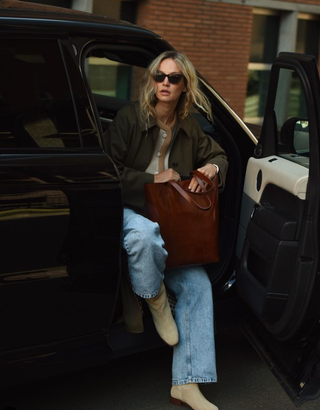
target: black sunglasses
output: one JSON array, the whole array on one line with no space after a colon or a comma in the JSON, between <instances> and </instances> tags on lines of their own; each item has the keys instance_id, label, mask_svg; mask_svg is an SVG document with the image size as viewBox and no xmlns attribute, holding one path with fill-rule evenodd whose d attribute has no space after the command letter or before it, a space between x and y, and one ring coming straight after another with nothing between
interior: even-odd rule
<instances>
[{"instance_id":1,"label":"black sunglasses","mask_svg":"<svg viewBox=\"0 0 320 410\"><path fill-rule=\"evenodd\" d=\"M157 82L163 82L166 77L167 77L169 82L172 84L178 84L184 76L181 74L169 74L167 75L163 73L160 73L155 75L154 80Z\"/></svg>"}]
</instances>

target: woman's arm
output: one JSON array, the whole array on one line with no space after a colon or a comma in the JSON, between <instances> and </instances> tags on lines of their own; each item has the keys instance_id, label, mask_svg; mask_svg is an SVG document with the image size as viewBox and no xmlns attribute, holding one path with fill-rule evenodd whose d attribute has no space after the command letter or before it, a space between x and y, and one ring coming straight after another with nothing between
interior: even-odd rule
<instances>
[{"instance_id":1,"label":"woman's arm","mask_svg":"<svg viewBox=\"0 0 320 410\"><path fill-rule=\"evenodd\" d=\"M197 126L198 140L198 148L197 152L196 161L197 170L205 175L211 179L218 173L219 181L219 187L223 188L225 183L228 166L228 162L226 154L219 144L215 141L209 136L203 133L200 127L201 126ZM196 180L194 178L189 186L191 190L199 190L199 188Z\"/></svg>"}]
</instances>

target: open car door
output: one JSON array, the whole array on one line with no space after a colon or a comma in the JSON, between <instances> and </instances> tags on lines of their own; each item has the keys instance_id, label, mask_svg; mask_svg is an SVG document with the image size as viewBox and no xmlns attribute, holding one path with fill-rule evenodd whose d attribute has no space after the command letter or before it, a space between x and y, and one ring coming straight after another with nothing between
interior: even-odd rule
<instances>
[{"instance_id":1,"label":"open car door","mask_svg":"<svg viewBox=\"0 0 320 410\"><path fill-rule=\"evenodd\" d=\"M290 53L280 53L272 68L269 91L262 133L253 158L248 161L242 203L241 218L238 242L238 255L241 261L237 273L238 292L248 307L244 329L251 342L269 365L291 398L297 406L320 395L320 304L319 239L320 149L319 145L320 129L320 107L319 76L315 57Z\"/></svg>"}]
</instances>

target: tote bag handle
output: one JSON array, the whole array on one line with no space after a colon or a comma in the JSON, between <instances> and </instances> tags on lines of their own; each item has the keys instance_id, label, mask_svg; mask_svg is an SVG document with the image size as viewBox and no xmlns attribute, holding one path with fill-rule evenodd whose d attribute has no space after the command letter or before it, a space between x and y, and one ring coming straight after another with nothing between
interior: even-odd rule
<instances>
[{"instance_id":1,"label":"tote bag handle","mask_svg":"<svg viewBox=\"0 0 320 410\"><path fill-rule=\"evenodd\" d=\"M175 181L173 180L168 181L174 189L188 201L189 203L194 205L200 209L205 211L211 209L212 203L210 199L206 194L214 188L213 182L203 174L196 170L195 170L190 173L191 176L195 177L202 190L202 192L195 193L184 189ZM206 200L208 201L208 205L203 207L199 204L193 199L192 195L199 196L206 196ZM205 181L206 185L202 182Z\"/></svg>"}]
</instances>

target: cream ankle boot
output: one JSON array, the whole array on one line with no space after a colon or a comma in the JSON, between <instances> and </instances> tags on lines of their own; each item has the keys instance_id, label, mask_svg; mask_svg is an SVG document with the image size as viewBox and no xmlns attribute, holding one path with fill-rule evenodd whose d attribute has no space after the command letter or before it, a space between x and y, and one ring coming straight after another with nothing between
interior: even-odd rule
<instances>
[{"instance_id":1,"label":"cream ankle boot","mask_svg":"<svg viewBox=\"0 0 320 410\"><path fill-rule=\"evenodd\" d=\"M184 404L188 405L191 409L196 410L220 410L215 405L211 403L204 397L199 388L198 384L192 383L193 384L180 385L176 385L172 386L171 390L171 394L170 403L180 406Z\"/></svg>"},{"instance_id":2,"label":"cream ankle boot","mask_svg":"<svg viewBox=\"0 0 320 410\"><path fill-rule=\"evenodd\" d=\"M145 299L150 309L156 329L159 335L168 345L173 346L177 344L179 340L178 331L176 324L172 315L170 306L167 297L165 287L163 281L158 294L156 297L149 299Z\"/></svg>"}]
</instances>

